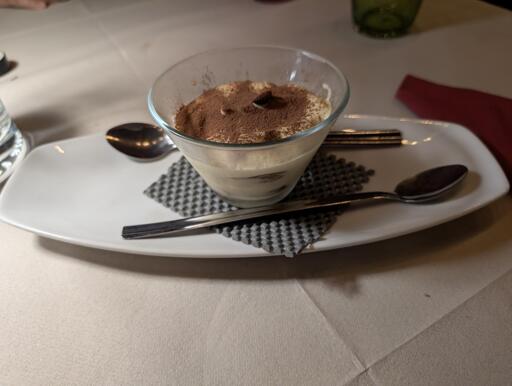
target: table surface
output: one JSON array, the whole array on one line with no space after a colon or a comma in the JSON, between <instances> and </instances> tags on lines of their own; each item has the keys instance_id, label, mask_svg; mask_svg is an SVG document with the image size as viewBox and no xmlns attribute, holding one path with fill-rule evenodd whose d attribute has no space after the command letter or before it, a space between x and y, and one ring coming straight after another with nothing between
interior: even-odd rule
<instances>
[{"instance_id":1,"label":"table surface","mask_svg":"<svg viewBox=\"0 0 512 386\"><path fill-rule=\"evenodd\" d=\"M415 234L369 245L287 259L281 257L235 260L185 260L120 254L69 245L39 237L0 223L0 385L85 384L350 384L354 385L397 384L508 384L512 378L512 238L512 198L508 196L464 218ZM325 56L344 70L352 85L352 96L346 112L411 117L411 113L393 97L402 78L409 73L441 83L482 90L512 98L512 50L512 13L472 0L425 0L411 35L393 40L370 39L353 31L350 18L350 2L337 0L266 3L249 0L185 1L113 0L73 0L40 12L0 9L0 49L19 64L15 70L0 78L0 96L22 130L32 135L36 144L101 131L121 122L149 119L144 98L154 78L174 62L196 52L213 47L259 43L297 46Z\"/></svg>"}]
</instances>

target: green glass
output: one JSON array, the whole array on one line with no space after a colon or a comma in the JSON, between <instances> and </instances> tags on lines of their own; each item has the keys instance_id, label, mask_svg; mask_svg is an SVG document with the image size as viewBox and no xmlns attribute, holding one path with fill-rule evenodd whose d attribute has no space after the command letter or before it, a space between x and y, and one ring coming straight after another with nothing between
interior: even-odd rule
<instances>
[{"instance_id":1,"label":"green glass","mask_svg":"<svg viewBox=\"0 0 512 386\"><path fill-rule=\"evenodd\" d=\"M352 13L354 23L360 32L376 37L393 37L405 34L413 23L417 13L421 4L421 0L352 0Z\"/></svg>"}]
</instances>

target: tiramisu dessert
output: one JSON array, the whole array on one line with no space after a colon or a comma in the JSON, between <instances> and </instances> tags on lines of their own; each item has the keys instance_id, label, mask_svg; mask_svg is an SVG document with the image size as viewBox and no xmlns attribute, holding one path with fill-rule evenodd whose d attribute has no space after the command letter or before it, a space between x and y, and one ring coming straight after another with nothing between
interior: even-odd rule
<instances>
[{"instance_id":1,"label":"tiramisu dessert","mask_svg":"<svg viewBox=\"0 0 512 386\"><path fill-rule=\"evenodd\" d=\"M190 136L214 142L236 144L259 143L271 141L288 137L298 132L311 128L327 117L330 112L330 105L326 100L301 87L292 84L280 85L264 82L240 81L221 85L215 88L208 90L188 104L181 107L177 113L175 121L176 129Z\"/></svg>"},{"instance_id":2,"label":"tiramisu dessert","mask_svg":"<svg viewBox=\"0 0 512 386\"><path fill-rule=\"evenodd\" d=\"M212 189L236 206L247 207L271 204L284 198L293 188L296 182L305 169L326 135L325 130L293 142L247 149L242 147L228 151L216 145L223 144L269 144L313 127L329 116L331 107L328 101L301 87L293 84L277 85L266 82L239 81L221 85L206 91L189 103L180 107L174 118L175 128L188 136L212 142L212 146L202 147L202 155L186 157Z\"/></svg>"}]
</instances>

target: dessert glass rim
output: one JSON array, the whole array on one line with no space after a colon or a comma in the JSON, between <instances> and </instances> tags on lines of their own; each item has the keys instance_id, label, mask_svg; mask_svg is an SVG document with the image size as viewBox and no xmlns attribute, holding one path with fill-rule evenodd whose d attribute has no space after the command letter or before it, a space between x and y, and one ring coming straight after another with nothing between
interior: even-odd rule
<instances>
[{"instance_id":1,"label":"dessert glass rim","mask_svg":"<svg viewBox=\"0 0 512 386\"><path fill-rule=\"evenodd\" d=\"M147 100L149 112L153 119L162 127L170 131L175 135L183 139L193 142L198 145L221 148L240 149L258 149L276 146L284 143L291 142L300 138L306 137L322 129L336 120L348 103L350 95L350 89L349 82L341 71L330 61L319 55L306 50L286 46L272 45L252 45L250 46L237 46L217 48L199 52L178 61L168 68L157 77L148 93ZM193 58L202 55L210 53L228 51L245 50L248 49L273 49L293 51L310 58L327 64L346 85L346 91L336 107L332 107L329 115L317 124L305 130L300 131L287 137L264 142L239 144L237 143L225 143L206 140L188 135L178 130L161 117L155 108L153 101L153 90L155 86L163 76L176 67Z\"/></svg>"}]
</instances>

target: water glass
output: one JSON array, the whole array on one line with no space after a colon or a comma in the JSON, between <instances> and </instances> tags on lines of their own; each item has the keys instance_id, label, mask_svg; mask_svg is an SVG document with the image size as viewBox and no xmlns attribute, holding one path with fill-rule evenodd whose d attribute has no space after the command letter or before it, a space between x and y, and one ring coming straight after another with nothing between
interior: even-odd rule
<instances>
[{"instance_id":1,"label":"water glass","mask_svg":"<svg viewBox=\"0 0 512 386\"><path fill-rule=\"evenodd\" d=\"M384 38L400 36L406 33L414 21L421 4L421 0L352 0L352 11L353 21L357 29L361 32L371 36Z\"/></svg>"},{"instance_id":2,"label":"water glass","mask_svg":"<svg viewBox=\"0 0 512 386\"><path fill-rule=\"evenodd\" d=\"M12 123L11 119L6 110L1 100L0 101L0 147L11 137L12 133Z\"/></svg>"}]
</instances>

